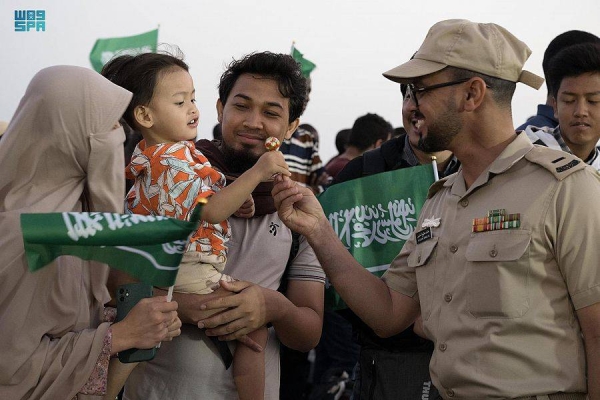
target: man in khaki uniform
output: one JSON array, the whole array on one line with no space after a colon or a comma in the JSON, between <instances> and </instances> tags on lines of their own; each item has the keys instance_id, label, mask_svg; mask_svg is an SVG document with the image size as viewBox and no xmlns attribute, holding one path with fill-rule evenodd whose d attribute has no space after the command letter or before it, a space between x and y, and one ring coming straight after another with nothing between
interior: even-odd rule
<instances>
[{"instance_id":1,"label":"man in khaki uniform","mask_svg":"<svg viewBox=\"0 0 600 400\"><path fill-rule=\"evenodd\" d=\"M597 201L600 196L600 177L593 169L571 154L532 145L526 135L514 133L510 104L517 81L539 89L542 79L522 68L530 53L528 47L499 25L449 19L433 25L414 59L383 74L389 79L408 84L412 103L411 129L421 137L419 147L426 152L451 150L463 165L459 172L433 184L419 219L417 229L381 280L359 266L339 241L313 195L280 176L273 191L282 221L307 237L328 276L348 306L380 335L386 337L405 329L422 312L425 333L436 343L430 367L434 383L445 399L519 398L524 399L575 399L600 399L600 252L596 230L600 223Z\"/></svg>"}]
</instances>

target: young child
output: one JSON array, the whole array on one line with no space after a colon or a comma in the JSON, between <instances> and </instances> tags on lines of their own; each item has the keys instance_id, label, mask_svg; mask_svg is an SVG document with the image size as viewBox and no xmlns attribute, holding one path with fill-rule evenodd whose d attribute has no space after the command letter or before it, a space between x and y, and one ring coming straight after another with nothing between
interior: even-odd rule
<instances>
[{"instance_id":1,"label":"young child","mask_svg":"<svg viewBox=\"0 0 600 400\"><path fill-rule=\"evenodd\" d=\"M234 213L248 200L256 186L279 173L289 176L288 167L281 152L269 151L262 155L254 166L226 187L223 173L212 168L206 157L193 146L197 131L199 113L195 103L195 89L186 64L179 58L166 54L145 53L136 56L126 55L115 58L103 68L102 74L118 85L131 91L133 98L124 116L125 122L142 134L143 139L138 145L126 170L127 179L136 179L126 198L126 209L129 213L165 216L188 220L199 199L210 199L203 207L200 228L192 235L183 258L175 285L175 291L202 294L211 293L221 279L233 279L223 274L227 256L226 243L231 235L227 218ZM259 399L264 397L264 353L258 353L240 344L234 353L233 376L240 399ZM248 335L263 348L266 343L267 331L264 327Z\"/></svg>"}]
</instances>

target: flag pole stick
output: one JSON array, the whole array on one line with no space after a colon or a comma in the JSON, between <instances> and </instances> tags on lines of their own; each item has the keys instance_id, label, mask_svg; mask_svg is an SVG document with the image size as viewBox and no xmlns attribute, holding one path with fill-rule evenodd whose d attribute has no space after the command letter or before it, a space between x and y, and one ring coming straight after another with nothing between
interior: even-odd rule
<instances>
[{"instance_id":1,"label":"flag pole stick","mask_svg":"<svg viewBox=\"0 0 600 400\"><path fill-rule=\"evenodd\" d=\"M167 302L169 302L173 299L172 298L174 288L174 286L170 286L167 293ZM157 349L161 347L161 343L159 343L156 347Z\"/></svg>"},{"instance_id":2,"label":"flag pole stick","mask_svg":"<svg viewBox=\"0 0 600 400\"><path fill-rule=\"evenodd\" d=\"M434 174L435 181L438 181L439 179L439 175L437 165L437 160L436 156L431 156L432 164L432 166Z\"/></svg>"}]
</instances>

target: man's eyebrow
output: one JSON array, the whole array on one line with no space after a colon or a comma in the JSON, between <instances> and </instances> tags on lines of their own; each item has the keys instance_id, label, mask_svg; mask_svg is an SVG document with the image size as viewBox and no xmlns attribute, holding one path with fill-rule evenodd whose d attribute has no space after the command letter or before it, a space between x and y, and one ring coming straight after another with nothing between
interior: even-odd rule
<instances>
[{"instance_id":1,"label":"man's eyebrow","mask_svg":"<svg viewBox=\"0 0 600 400\"><path fill-rule=\"evenodd\" d=\"M271 107L276 107L282 109L283 109L283 107L280 103L276 102L267 102L266 104Z\"/></svg>"},{"instance_id":2,"label":"man's eyebrow","mask_svg":"<svg viewBox=\"0 0 600 400\"><path fill-rule=\"evenodd\" d=\"M282 109L283 109L283 105L278 102L277 102L271 101L273 102L266 102L265 104L270 107L276 107ZM234 97L238 97L243 99L246 100L250 101L253 99L252 98L242 93L237 93L239 94L235 94Z\"/></svg>"},{"instance_id":3,"label":"man's eyebrow","mask_svg":"<svg viewBox=\"0 0 600 400\"><path fill-rule=\"evenodd\" d=\"M252 99L248 96L244 94L240 93L239 94L235 94L234 97L239 97L245 100L250 100Z\"/></svg>"},{"instance_id":4,"label":"man's eyebrow","mask_svg":"<svg viewBox=\"0 0 600 400\"><path fill-rule=\"evenodd\" d=\"M569 91L563 91L557 94L561 95L559 94L565 95L576 96L577 94L577 93ZM600 95L600 91L595 91L593 92L588 92L584 93L584 96L589 96Z\"/></svg>"}]
</instances>

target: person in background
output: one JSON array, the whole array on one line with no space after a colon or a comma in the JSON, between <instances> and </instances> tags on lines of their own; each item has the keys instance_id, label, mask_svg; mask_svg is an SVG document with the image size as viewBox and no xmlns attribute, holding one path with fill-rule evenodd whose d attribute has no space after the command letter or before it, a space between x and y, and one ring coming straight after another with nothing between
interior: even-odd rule
<instances>
[{"instance_id":1,"label":"person in background","mask_svg":"<svg viewBox=\"0 0 600 400\"><path fill-rule=\"evenodd\" d=\"M395 138L401 136L406 135L406 129L403 127L395 127L392 134L392 138Z\"/></svg>"},{"instance_id":2,"label":"person in background","mask_svg":"<svg viewBox=\"0 0 600 400\"><path fill-rule=\"evenodd\" d=\"M548 71L551 59L559 52L563 49L572 45L589 42L599 42L600 38L593 34L588 32L577 30L571 30L562 33L555 37L549 44L544 53L542 66L546 82L547 91L546 102L537 106L537 114L528 118L526 122L517 127L516 130L520 131L524 130L528 126L556 128L559 122L554 113L553 104L553 94L554 90L548 76Z\"/></svg>"},{"instance_id":3,"label":"person in background","mask_svg":"<svg viewBox=\"0 0 600 400\"><path fill-rule=\"evenodd\" d=\"M325 172L319 153L317 137L309 130L304 128L298 127L290 139L285 139L281 145L280 150L283 154L292 174L292 179L307 187L309 187L316 193L321 193L323 185L327 182L328 176Z\"/></svg>"},{"instance_id":4,"label":"person in background","mask_svg":"<svg viewBox=\"0 0 600 400\"><path fill-rule=\"evenodd\" d=\"M214 125L212 133L214 141L215 140L222 140L222 136L221 125L222 124L218 123Z\"/></svg>"},{"instance_id":5,"label":"person in background","mask_svg":"<svg viewBox=\"0 0 600 400\"><path fill-rule=\"evenodd\" d=\"M554 90L552 94L552 102L554 113L558 119L559 125L555 128L529 126L524 130L533 143L572 153L600 172L600 159L597 144L600 139L600 42L596 43L586 43L570 46L559 52L549 63L547 75Z\"/></svg>"},{"instance_id":6,"label":"person in background","mask_svg":"<svg viewBox=\"0 0 600 400\"><path fill-rule=\"evenodd\" d=\"M350 135L351 129L342 129L336 134L335 143L336 148L338 152L338 154L330 159L325 166L326 169L332 162L342 155L345 151L349 135Z\"/></svg>"},{"instance_id":7,"label":"person in background","mask_svg":"<svg viewBox=\"0 0 600 400\"><path fill-rule=\"evenodd\" d=\"M80 399L104 395L107 385L109 359L120 351L132 348L149 349L180 334L181 322L176 314L177 302L167 302L165 296L141 300L122 321L110 324L115 314L103 306L111 300L106 285L109 269L107 265L70 256L61 256L45 267L33 273L28 270L19 217L25 213L77 212L88 211L122 213L124 184L123 163L124 132L118 122L131 97L131 93L113 84L90 69L72 66L54 66L42 70L33 77L0 144L0 230L0 302L0 399Z\"/></svg>"},{"instance_id":8,"label":"person in background","mask_svg":"<svg viewBox=\"0 0 600 400\"><path fill-rule=\"evenodd\" d=\"M432 185L413 234L380 280L356 262L337 236L314 195L284 177L277 177L273 193L282 221L307 237L329 279L347 305L381 337L388 337L406 329L421 314L425 334L435 345L430 367L433 382L444 399L536 398L555 399L600 399L600 275L596 264L600 254L596 232L600 222L600 213L594 212L600 193L600 174L571 154L532 144L525 134L514 132L511 103L517 81L538 89L544 80L522 67L532 51L505 28L493 23L476 23L465 20L445 20L432 25L415 58L383 74L391 80L408 85L412 123L420 137L419 148L426 152L450 150L462 164L458 172Z\"/></svg>"},{"instance_id":9,"label":"person in background","mask_svg":"<svg viewBox=\"0 0 600 400\"><path fill-rule=\"evenodd\" d=\"M329 176L325 172L319 153L318 138L318 134L315 128L308 124L304 124L304 126L298 126L290 138L284 139L281 145L280 150L283 154L292 174L292 179L307 187L311 188L315 193L320 193L329 180ZM311 80L307 77L307 95L302 113L308 104L311 87Z\"/></svg>"},{"instance_id":10,"label":"person in background","mask_svg":"<svg viewBox=\"0 0 600 400\"><path fill-rule=\"evenodd\" d=\"M339 154L338 155L342 154L345 151L351 131L351 128L347 128L339 131L336 136L335 140L336 150L337 148Z\"/></svg>"},{"instance_id":11,"label":"person in background","mask_svg":"<svg viewBox=\"0 0 600 400\"><path fill-rule=\"evenodd\" d=\"M349 161L363 154L365 151L379 147L384 142L388 140L391 136L393 129L390 123L377 114L369 113L356 119L351 130L346 147L344 152L340 155L326 167L326 171L334 180L337 175L345 166Z\"/></svg>"},{"instance_id":12,"label":"person in background","mask_svg":"<svg viewBox=\"0 0 600 400\"><path fill-rule=\"evenodd\" d=\"M306 123L301 123L299 126L300 129L303 129L308 131L312 133L314 139L314 143L318 146L320 139L319 134L317 130L313 125Z\"/></svg>"}]
</instances>

